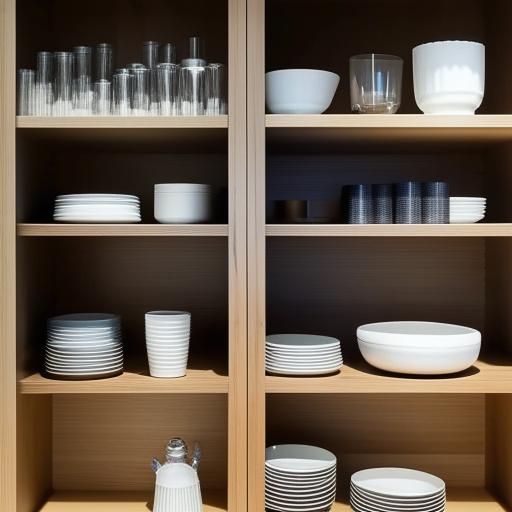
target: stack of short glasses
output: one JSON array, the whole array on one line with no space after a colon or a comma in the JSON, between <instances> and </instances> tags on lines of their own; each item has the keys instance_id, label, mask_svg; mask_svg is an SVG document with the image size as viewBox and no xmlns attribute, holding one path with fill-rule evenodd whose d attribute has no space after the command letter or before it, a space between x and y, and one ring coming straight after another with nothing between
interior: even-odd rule
<instances>
[{"instance_id":1,"label":"stack of short glasses","mask_svg":"<svg viewBox=\"0 0 512 512\"><path fill-rule=\"evenodd\" d=\"M227 113L226 70L223 64L209 63L203 58L202 41L197 37L190 37L188 57L177 63L175 45L171 43L161 44L155 41L143 42L142 62L129 63L124 67L113 69L113 47L107 43L97 44L94 48L86 46L76 46L71 51L51 52L43 51L38 53L36 70L22 68L18 72L18 90L17 111L20 116L154 116L179 116L222 115Z\"/></svg>"}]
</instances>

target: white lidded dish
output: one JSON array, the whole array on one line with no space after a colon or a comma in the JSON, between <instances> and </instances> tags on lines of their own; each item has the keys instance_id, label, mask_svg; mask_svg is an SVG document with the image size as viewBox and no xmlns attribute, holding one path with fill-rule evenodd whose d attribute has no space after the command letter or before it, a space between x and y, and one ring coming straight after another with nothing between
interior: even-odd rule
<instances>
[{"instance_id":1,"label":"white lidded dish","mask_svg":"<svg viewBox=\"0 0 512 512\"><path fill-rule=\"evenodd\" d=\"M167 224L182 223L186 224L191 223L201 223L210 221L212 214L212 195L211 186L204 184L176 183L169 183L167 184L156 184L154 190L154 215L156 220L161 223Z\"/></svg>"}]
</instances>

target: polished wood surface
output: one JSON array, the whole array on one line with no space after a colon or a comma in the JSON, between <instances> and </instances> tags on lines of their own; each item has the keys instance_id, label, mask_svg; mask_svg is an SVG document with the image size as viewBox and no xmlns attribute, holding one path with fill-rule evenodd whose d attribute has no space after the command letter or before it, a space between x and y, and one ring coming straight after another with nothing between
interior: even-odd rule
<instances>
[{"instance_id":1,"label":"polished wood surface","mask_svg":"<svg viewBox=\"0 0 512 512\"><path fill-rule=\"evenodd\" d=\"M476 487L485 485L485 396L477 394L460 395L418 394L321 394L317 395L294 393L267 395L267 446L285 443L298 443L319 446L329 450L335 454L339 461L338 480L338 490L341 495L348 491L351 473L370 467L409 467L433 473L443 479L448 486Z\"/></svg>"},{"instance_id":2,"label":"polished wood surface","mask_svg":"<svg viewBox=\"0 0 512 512\"><path fill-rule=\"evenodd\" d=\"M267 375L266 380L266 389L267 393L370 393L380 394L385 393L430 393L437 394L458 393L462 394L475 393L495 394L500 393L510 393L512 389L512 369L510 365L510 359L499 359L492 361L477 361L473 367L459 374L436 377L418 377L382 372L363 362L355 363L345 363L340 372L330 376L307 377Z\"/></svg>"},{"instance_id":3,"label":"polished wood surface","mask_svg":"<svg viewBox=\"0 0 512 512\"><path fill-rule=\"evenodd\" d=\"M153 457L163 458L168 441L173 437L183 437L189 446L196 441L200 442L203 452L200 470L202 488L227 492L228 438L228 400L226 396L209 394L166 395L83 395L78 398L73 395L55 395L53 409L53 485L55 490L114 491L154 490L154 474L151 470L150 464Z\"/></svg>"},{"instance_id":4,"label":"polished wood surface","mask_svg":"<svg viewBox=\"0 0 512 512\"><path fill-rule=\"evenodd\" d=\"M150 511L153 498L152 494L147 492L83 492L62 491L52 494L47 502L43 507L40 512L146 512ZM221 494L203 490L203 512L224 512L228 510L225 504L225 497Z\"/></svg>"},{"instance_id":5,"label":"polished wood surface","mask_svg":"<svg viewBox=\"0 0 512 512\"><path fill-rule=\"evenodd\" d=\"M189 224L175 224L171 225L157 224L59 224L55 223L41 224L19 223L17 229L18 236L47 237L72 236L103 237L125 236L136 237L208 237L212 236L217 237L224 237L228 236L229 230L227 225Z\"/></svg>"},{"instance_id":6,"label":"polished wood surface","mask_svg":"<svg viewBox=\"0 0 512 512\"><path fill-rule=\"evenodd\" d=\"M16 5L15 0L0 0L0 193L0 249L1 253L0 266L0 511L16 511L17 461L16 446L17 441L16 396L16 300L15 205L15 141L16 71L15 48L16 43L15 28Z\"/></svg>"},{"instance_id":7,"label":"polished wood surface","mask_svg":"<svg viewBox=\"0 0 512 512\"><path fill-rule=\"evenodd\" d=\"M394 224L390 225L378 225L370 224L366 225L334 224L266 224L266 235L276 237L288 236L299 237L508 237L512 236L512 223L477 223L475 224L449 224L429 225L425 224L407 225Z\"/></svg>"}]
</instances>

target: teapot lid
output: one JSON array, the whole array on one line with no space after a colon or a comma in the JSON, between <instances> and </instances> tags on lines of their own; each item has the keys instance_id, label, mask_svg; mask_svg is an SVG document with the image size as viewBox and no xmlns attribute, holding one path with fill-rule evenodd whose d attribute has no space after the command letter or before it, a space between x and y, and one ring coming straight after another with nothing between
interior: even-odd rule
<instances>
[{"instance_id":1,"label":"teapot lid","mask_svg":"<svg viewBox=\"0 0 512 512\"><path fill-rule=\"evenodd\" d=\"M186 459L188 451L186 443L180 438L174 438L169 441L166 450L166 460L169 462L182 462Z\"/></svg>"}]
</instances>

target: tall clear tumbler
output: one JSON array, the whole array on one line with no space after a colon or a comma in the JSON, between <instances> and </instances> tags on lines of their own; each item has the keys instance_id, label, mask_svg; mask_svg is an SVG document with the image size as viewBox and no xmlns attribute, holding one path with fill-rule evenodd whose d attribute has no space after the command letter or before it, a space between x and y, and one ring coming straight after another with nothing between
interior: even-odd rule
<instances>
[{"instance_id":1,"label":"tall clear tumbler","mask_svg":"<svg viewBox=\"0 0 512 512\"><path fill-rule=\"evenodd\" d=\"M91 83L92 61L92 48L85 46L78 46L73 48L73 101L74 115L81 116L87 116L92 114L92 105L93 93Z\"/></svg>"},{"instance_id":2,"label":"tall clear tumbler","mask_svg":"<svg viewBox=\"0 0 512 512\"><path fill-rule=\"evenodd\" d=\"M150 70L149 77L150 112L153 114L158 114L158 97L157 74L157 67L159 55L159 50L160 44L156 41L147 41L143 43L143 60L146 67Z\"/></svg>"},{"instance_id":3,"label":"tall clear tumbler","mask_svg":"<svg viewBox=\"0 0 512 512\"><path fill-rule=\"evenodd\" d=\"M113 57L112 45L108 43L101 43L96 45L95 50L95 81L106 80L110 81L112 77Z\"/></svg>"},{"instance_id":4,"label":"tall clear tumbler","mask_svg":"<svg viewBox=\"0 0 512 512\"><path fill-rule=\"evenodd\" d=\"M160 61L158 62L165 63L176 63L176 48L175 44L171 43L166 43L160 46Z\"/></svg>"},{"instance_id":5,"label":"tall clear tumbler","mask_svg":"<svg viewBox=\"0 0 512 512\"><path fill-rule=\"evenodd\" d=\"M226 70L224 64L213 63L206 66L206 83L205 87L206 101L206 115L213 116L227 114L226 89Z\"/></svg>"},{"instance_id":6,"label":"tall clear tumbler","mask_svg":"<svg viewBox=\"0 0 512 512\"><path fill-rule=\"evenodd\" d=\"M103 116L107 116L111 114L111 82L107 80L100 80L94 83L94 94L93 111L95 115Z\"/></svg>"},{"instance_id":7,"label":"tall clear tumbler","mask_svg":"<svg viewBox=\"0 0 512 512\"><path fill-rule=\"evenodd\" d=\"M131 109L130 105L132 90L132 75L127 72L121 72L113 75L113 114L120 116L127 116L131 114Z\"/></svg>"},{"instance_id":8,"label":"tall clear tumbler","mask_svg":"<svg viewBox=\"0 0 512 512\"><path fill-rule=\"evenodd\" d=\"M37 53L37 65L35 91L35 115L42 116L52 116L53 103L54 99L53 94L53 67L54 61L52 52L42 51Z\"/></svg>"},{"instance_id":9,"label":"tall clear tumbler","mask_svg":"<svg viewBox=\"0 0 512 512\"><path fill-rule=\"evenodd\" d=\"M150 112L149 85L150 70L146 68L135 68L129 70L132 77L131 82L132 82L131 89L131 115L138 116L148 116Z\"/></svg>"},{"instance_id":10,"label":"tall clear tumbler","mask_svg":"<svg viewBox=\"0 0 512 512\"><path fill-rule=\"evenodd\" d=\"M350 86L352 110L363 114L392 114L397 112L401 103L403 60L399 57L389 55L371 54L353 56L350 60Z\"/></svg>"},{"instance_id":11,"label":"tall clear tumbler","mask_svg":"<svg viewBox=\"0 0 512 512\"><path fill-rule=\"evenodd\" d=\"M73 114L72 95L72 72L73 54L70 52L56 52L54 55L54 97L53 116L69 116Z\"/></svg>"},{"instance_id":12,"label":"tall clear tumbler","mask_svg":"<svg viewBox=\"0 0 512 512\"><path fill-rule=\"evenodd\" d=\"M29 116L34 114L35 110L35 74L34 70L26 69L19 69L18 72L17 101L17 114L21 116Z\"/></svg>"},{"instance_id":13,"label":"tall clear tumbler","mask_svg":"<svg viewBox=\"0 0 512 512\"><path fill-rule=\"evenodd\" d=\"M158 93L159 107L158 111L159 115L169 116L178 115L179 111L178 82L178 76L179 66L172 63L162 63L157 65L157 77Z\"/></svg>"}]
</instances>

